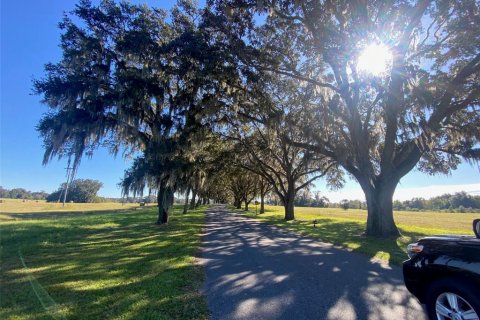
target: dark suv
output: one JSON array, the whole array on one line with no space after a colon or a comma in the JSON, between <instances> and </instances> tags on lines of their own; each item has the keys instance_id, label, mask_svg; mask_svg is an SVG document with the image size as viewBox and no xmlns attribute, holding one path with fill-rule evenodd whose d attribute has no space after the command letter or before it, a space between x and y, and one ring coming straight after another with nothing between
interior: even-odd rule
<instances>
[{"instance_id":1,"label":"dark suv","mask_svg":"<svg viewBox=\"0 0 480 320\"><path fill-rule=\"evenodd\" d=\"M430 319L442 320L447 319L455 320L480 319L480 218L473 221L474 232L476 236L439 236L423 238L407 247L410 259L403 263L403 271L405 284L409 291L418 298L420 302L425 304Z\"/></svg>"}]
</instances>

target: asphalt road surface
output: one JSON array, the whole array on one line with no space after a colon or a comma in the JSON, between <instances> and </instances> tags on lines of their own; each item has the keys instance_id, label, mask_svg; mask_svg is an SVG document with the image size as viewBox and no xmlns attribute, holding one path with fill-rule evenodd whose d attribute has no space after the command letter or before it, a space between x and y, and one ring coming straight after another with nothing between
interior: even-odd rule
<instances>
[{"instance_id":1,"label":"asphalt road surface","mask_svg":"<svg viewBox=\"0 0 480 320\"><path fill-rule=\"evenodd\" d=\"M402 273L399 267L391 267L371 261L368 257L304 237L230 212L222 206L215 206L207 211L205 231L200 261L206 268L206 280L203 290L207 297L212 319L286 319L290 320L313 319L336 319L340 320L361 319L413 319L417 320L426 319L423 309L414 297L410 295L404 286Z\"/></svg>"}]
</instances>

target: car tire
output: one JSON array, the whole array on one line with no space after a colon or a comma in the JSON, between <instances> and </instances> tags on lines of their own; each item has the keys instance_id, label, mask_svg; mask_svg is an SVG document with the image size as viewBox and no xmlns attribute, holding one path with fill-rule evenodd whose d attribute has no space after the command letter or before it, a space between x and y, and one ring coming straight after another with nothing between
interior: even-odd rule
<instances>
[{"instance_id":1,"label":"car tire","mask_svg":"<svg viewBox=\"0 0 480 320\"><path fill-rule=\"evenodd\" d=\"M476 313L476 319L480 319L480 289L461 279L447 278L435 282L428 288L425 302L428 315L431 320L458 319L464 319L460 317L447 317L448 311L459 316L464 315L474 316ZM466 317L466 319L475 319L475 317L472 318Z\"/></svg>"}]
</instances>

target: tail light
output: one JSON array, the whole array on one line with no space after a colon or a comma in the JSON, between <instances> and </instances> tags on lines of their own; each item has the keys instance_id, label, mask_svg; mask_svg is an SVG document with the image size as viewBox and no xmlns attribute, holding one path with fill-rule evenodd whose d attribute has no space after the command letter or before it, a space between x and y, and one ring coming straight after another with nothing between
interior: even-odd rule
<instances>
[{"instance_id":1,"label":"tail light","mask_svg":"<svg viewBox=\"0 0 480 320\"><path fill-rule=\"evenodd\" d=\"M424 246L417 243L411 243L413 244L409 244L407 248L409 258L411 258L415 255L423 251L424 247Z\"/></svg>"}]
</instances>

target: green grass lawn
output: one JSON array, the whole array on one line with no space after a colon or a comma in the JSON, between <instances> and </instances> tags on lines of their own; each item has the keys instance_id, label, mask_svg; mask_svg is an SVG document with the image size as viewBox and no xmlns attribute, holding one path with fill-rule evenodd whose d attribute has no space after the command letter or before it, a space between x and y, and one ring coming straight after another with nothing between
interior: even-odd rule
<instances>
[{"instance_id":1,"label":"green grass lawn","mask_svg":"<svg viewBox=\"0 0 480 320\"><path fill-rule=\"evenodd\" d=\"M203 281L203 272L194 264L199 245L204 216L204 208L181 215L180 207L176 207L167 226L155 226L156 214L155 208L105 213L58 215L46 213L42 219L37 214L33 220L27 213L23 219L16 214L15 219L0 221L1 235L1 254L0 319L205 319L209 317L205 298L197 292Z\"/></svg>"},{"instance_id":2,"label":"green grass lawn","mask_svg":"<svg viewBox=\"0 0 480 320\"><path fill-rule=\"evenodd\" d=\"M358 210L352 209L346 210L335 208L311 208L295 207L295 220L287 222L283 220L284 214L283 206L266 206L267 212L260 215L255 215L255 208L246 215L260 219L281 227L285 227L295 232L317 238L323 241L348 248L367 255L372 258L395 264L399 264L407 259L406 246L422 237L430 235L461 234L473 235L472 226L473 219L480 218L480 214L462 213L416 212L403 211L394 213L395 220L402 234L398 239L373 239L364 235L367 214L365 210ZM319 222L314 229L312 222L315 218Z\"/></svg>"},{"instance_id":3,"label":"green grass lawn","mask_svg":"<svg viewBox=\"0 0 480 320\"><path fill-rule=\"evenodd\" d=\"M21 213L34 215L38 213L49 212L69 213L80 212L105 211L114 210L123 210L130 209L134 207L139 207L139 203L124 203L124 204L117 202L93 203L66 203L64 207L62 203L51 202L47 202L44 200L32 200L10 199L2 198L0 204L0 221L13 218L8 216L9 213Z\"/></svg>"}]
</instances>

